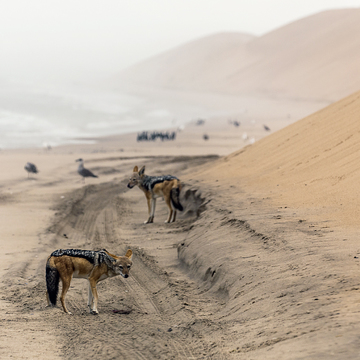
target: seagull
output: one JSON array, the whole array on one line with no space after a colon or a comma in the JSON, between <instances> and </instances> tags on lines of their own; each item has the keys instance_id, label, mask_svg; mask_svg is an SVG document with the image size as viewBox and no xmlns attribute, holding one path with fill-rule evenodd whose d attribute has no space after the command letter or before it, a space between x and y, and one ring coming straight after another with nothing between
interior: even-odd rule
<instances>
[{"instance_id":1,"label":"seagull","mask_svg":"<svg viewBox=\"0 0 360 360\"><path fill-rule=\"evenodd\" d=\"M98 176L93 174L91 171L85 168L84 167L83 163L84 163L82 158L80 158L75 161L78 162L79 162L78 170L77 170L80 176L81 175L83 178L83 182L85 182L85 177L93 177L97 178Z\"/></svg>"},{"instance_id":2,"label":"seagull","mask_svg":"<svg viewBox=\"0 0 360 360\"><path fill-rule=\"evenodd\" d=\"M34 174L38 173L37 167L32 163L28 162L27 162L25 166L24 165L24 169L28 172L28 179L30 173L34 173Z\"/></svg>"}]
</instances>

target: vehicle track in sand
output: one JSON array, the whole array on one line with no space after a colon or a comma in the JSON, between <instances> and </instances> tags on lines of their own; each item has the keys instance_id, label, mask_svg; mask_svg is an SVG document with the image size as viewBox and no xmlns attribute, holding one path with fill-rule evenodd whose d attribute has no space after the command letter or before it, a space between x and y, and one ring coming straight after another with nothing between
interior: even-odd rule
<instances>
[{"instance_id":1,"label":"vehicle track in sand","mask_svg":"<svg viewBox=\"0 0 360 360\"><path fill-rule=\"evenodd\" d=\"M42 247L34 250L38 257L29 256L29 261L13 270L13 279L8 282L9 292L8 299L17 306L21 318L28 318L31 311L31 321L36 321L38 327L55 335L61 348L61 357L72 359L80 359L98 356L104 359L227 359L219 346L214 346L209 329L210 322L203 321L208 311L214 311L219 305L217 298L209 298L200 291L196 283L186 277L177 261L176 246L193 220L181 220L174 224L164 224L162 218L166 217L166 208L159 204L157 210L158 223L146 227L136 214L138 209L144 209L144 197L136 192L128 194L125 177L120 181L86 186L76 190L65 197L72 200L57 205L57 214L47 233L40 235ZM67 305L73 316L65 315L58 304L56 308L45 308L45 292L44 269L47 256L56 248L71 248L95 249L106 248L111 252L120 255L124 254L127 248L132 248L134 256L130 277L126 280L119 277L98 283L100 315L96 316L90 315L87 311L87 281L74 279L66 298ZM153 255L149 255L146 244L155 244L151 249L165 249L164 258L170 254L171 258L168 264L157 260ZM128 316L114 313L115 308L129 310ZM32 279L20 288L14 282L24 282L28 277Z\"/></svg>"}]
</instances>

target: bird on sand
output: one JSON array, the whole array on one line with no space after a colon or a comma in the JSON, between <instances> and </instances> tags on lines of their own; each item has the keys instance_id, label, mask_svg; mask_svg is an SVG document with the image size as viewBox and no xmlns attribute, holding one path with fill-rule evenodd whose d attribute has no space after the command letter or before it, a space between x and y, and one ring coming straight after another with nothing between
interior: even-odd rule
<instances>
[{"instance_id":1,"label":"bird on sand","mask_svg":"<svg viewBox=\"0 0 360 360\"><path fill-rule=\"evenodd\" d=\"M78 170L77 170L80 176L81 174L83 181L84 182L85 182L85 178L88 177L93 177L97 178L98 176L93 174L91 171L85 168L84 167L84 162L82 158L80 158L75 161L78 162L79 162Z\"/></svg>"},{"instance_id":2,"label":"bird on sand","mask_svg":"<svg viewBox=\"0 0 360 360\"><path fill-rule=\"evenodd\" d=\"M25 166L24 165L24 169L28 172L28 179L30 173L34 173L34 174L38 173L37 167L33 163L27 162Z\"/></svg>"}]
</instances>

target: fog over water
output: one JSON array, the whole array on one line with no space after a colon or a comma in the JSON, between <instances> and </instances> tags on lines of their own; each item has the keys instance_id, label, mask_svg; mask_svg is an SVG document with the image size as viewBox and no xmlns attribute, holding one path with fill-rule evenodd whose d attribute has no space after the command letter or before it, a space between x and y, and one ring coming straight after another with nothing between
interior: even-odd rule
<instances>
[{"instance_id":1,"label":"fog over water","mask_svg":"<svg viewBox=\"0 0 360 360\"><path fill-rule=\"evenodd\" d=\"M359 6L358 1L344 0L305 0L301 1L273 0L256 0L249 2L234 0L135 0L129 1L107 0L103 2L92 0L60 1L22 0L0 1L0 148L8 148L62 144L80 138L163 128L169 126L176 126L197 116L206 115L206 109L199 109L181 114L178 109L171 109L163 105L151 103L145 98L131 96L108 89L100 90L99 83L106 84L107 79L112 79L123 69L135 63L189 41L218 32L233 31L261 35L294 20L328 8Z\"/></svg>"},{"instance_id":2,"label":"fog over water","mask_svg":"<svg viewBox=\"0 0 360 360\"><path fill-rule=\"evenodd\" d=\"M179 112L143 98L114 92L100 91L83 87L69 89L64 87L15 87L7 86L0 88L0 149L13 148L58 146L62 144L88 142L95 137L148 130L158 130L180 125L189 120L190 113L179 118Z\"/></svg>"}]
</instances>

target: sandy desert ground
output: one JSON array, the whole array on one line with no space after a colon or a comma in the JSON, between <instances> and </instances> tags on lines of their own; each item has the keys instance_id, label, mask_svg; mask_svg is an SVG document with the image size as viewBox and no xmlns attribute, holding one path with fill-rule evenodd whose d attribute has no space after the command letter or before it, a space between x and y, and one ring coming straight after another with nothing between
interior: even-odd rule
<instances>
[{"instance_id":1,"label":"sandy desert ground","mask_svg":"<svg viewBox=\"0 0 360 360\"><path fill-rule=\"evenodd\" d=\"M359 167L357 159L360 151L358 114L360 107L360 97L357 93L252 144L241 143L241 134L235 138L233 127L228 131L215 129L207 142L201 138L203 130L193 126L174 142L160 143L136 143L134 135L106 138L93 145L77 145L60 147L47 151L40 149L1 151L1 246L0 353L2 359L81 359L93 357L109 359L353 359L359 356L359 339L360 321L358 218L357 200ZM67 304L73 315L64 314L60 307L46 308L44 273L46 257L57 248L106 249L121 256L130 247L134 253L133 267L129 279L113 278L99 284L99 316L87 313L87 282L74 278L67 296ZM158 201L154 224L144 225L147 214L145 198L139 189L129 190L126 185L133 166L143 164L150 175L171 174L178 176L185 185L180 197L185 209L175 224L164 224L167 212L164 202ZM99 178L82 181L76 171L75 159L80 157ZM27 160L36 163L41 173L28 177L23 167ZM113 310L125 310L126 314L118 313Z\"/></svg>"},{"instance_id":2,"label":"sandy desert ground","mask_svg":"<svg viewBox=\"0 0 360 360\"><path fill-rule=\"evenodd\" d=\"M0 150L0 232L1 238L0 359L83 359L93 357L105 359L257 359L355 359L359 357L360 310L359 279L359 207L360 92L333 103L358 89L358 44L359 9L325 12L297 21L260 37L227 33L200 39L146 61L100 85L112 90L125 87L129 94L144 96L154 110L169 109L177 116L170 131L177 131L176 141L136 142L136 134L116 135L92 140L93 144L59 146L50 150L38 149ZM130 277L108 279L99 284L99 316L87 313L87 281L74 279L67 296L67 304L73 315L64 314L59 305L47 309L45 293L45 262L50 253L59 248L106 249L121 256L130 247L135 254ZM149 175L174 174L183 181L181 201L185 209L174 224L165 224L167 210L164 202L158 201L154 224L143 225L147 212L145 197L138 188L129 190L126 185L134 165L145 165ZM80 181L75 160L80 157L99 178ZM41 171L28 178L23 166L27 161L34 162ZM179 132L175 122L194 119ZM204 114L205 124L196 126L200 114Z\"/></svg>"}]
</instances>

